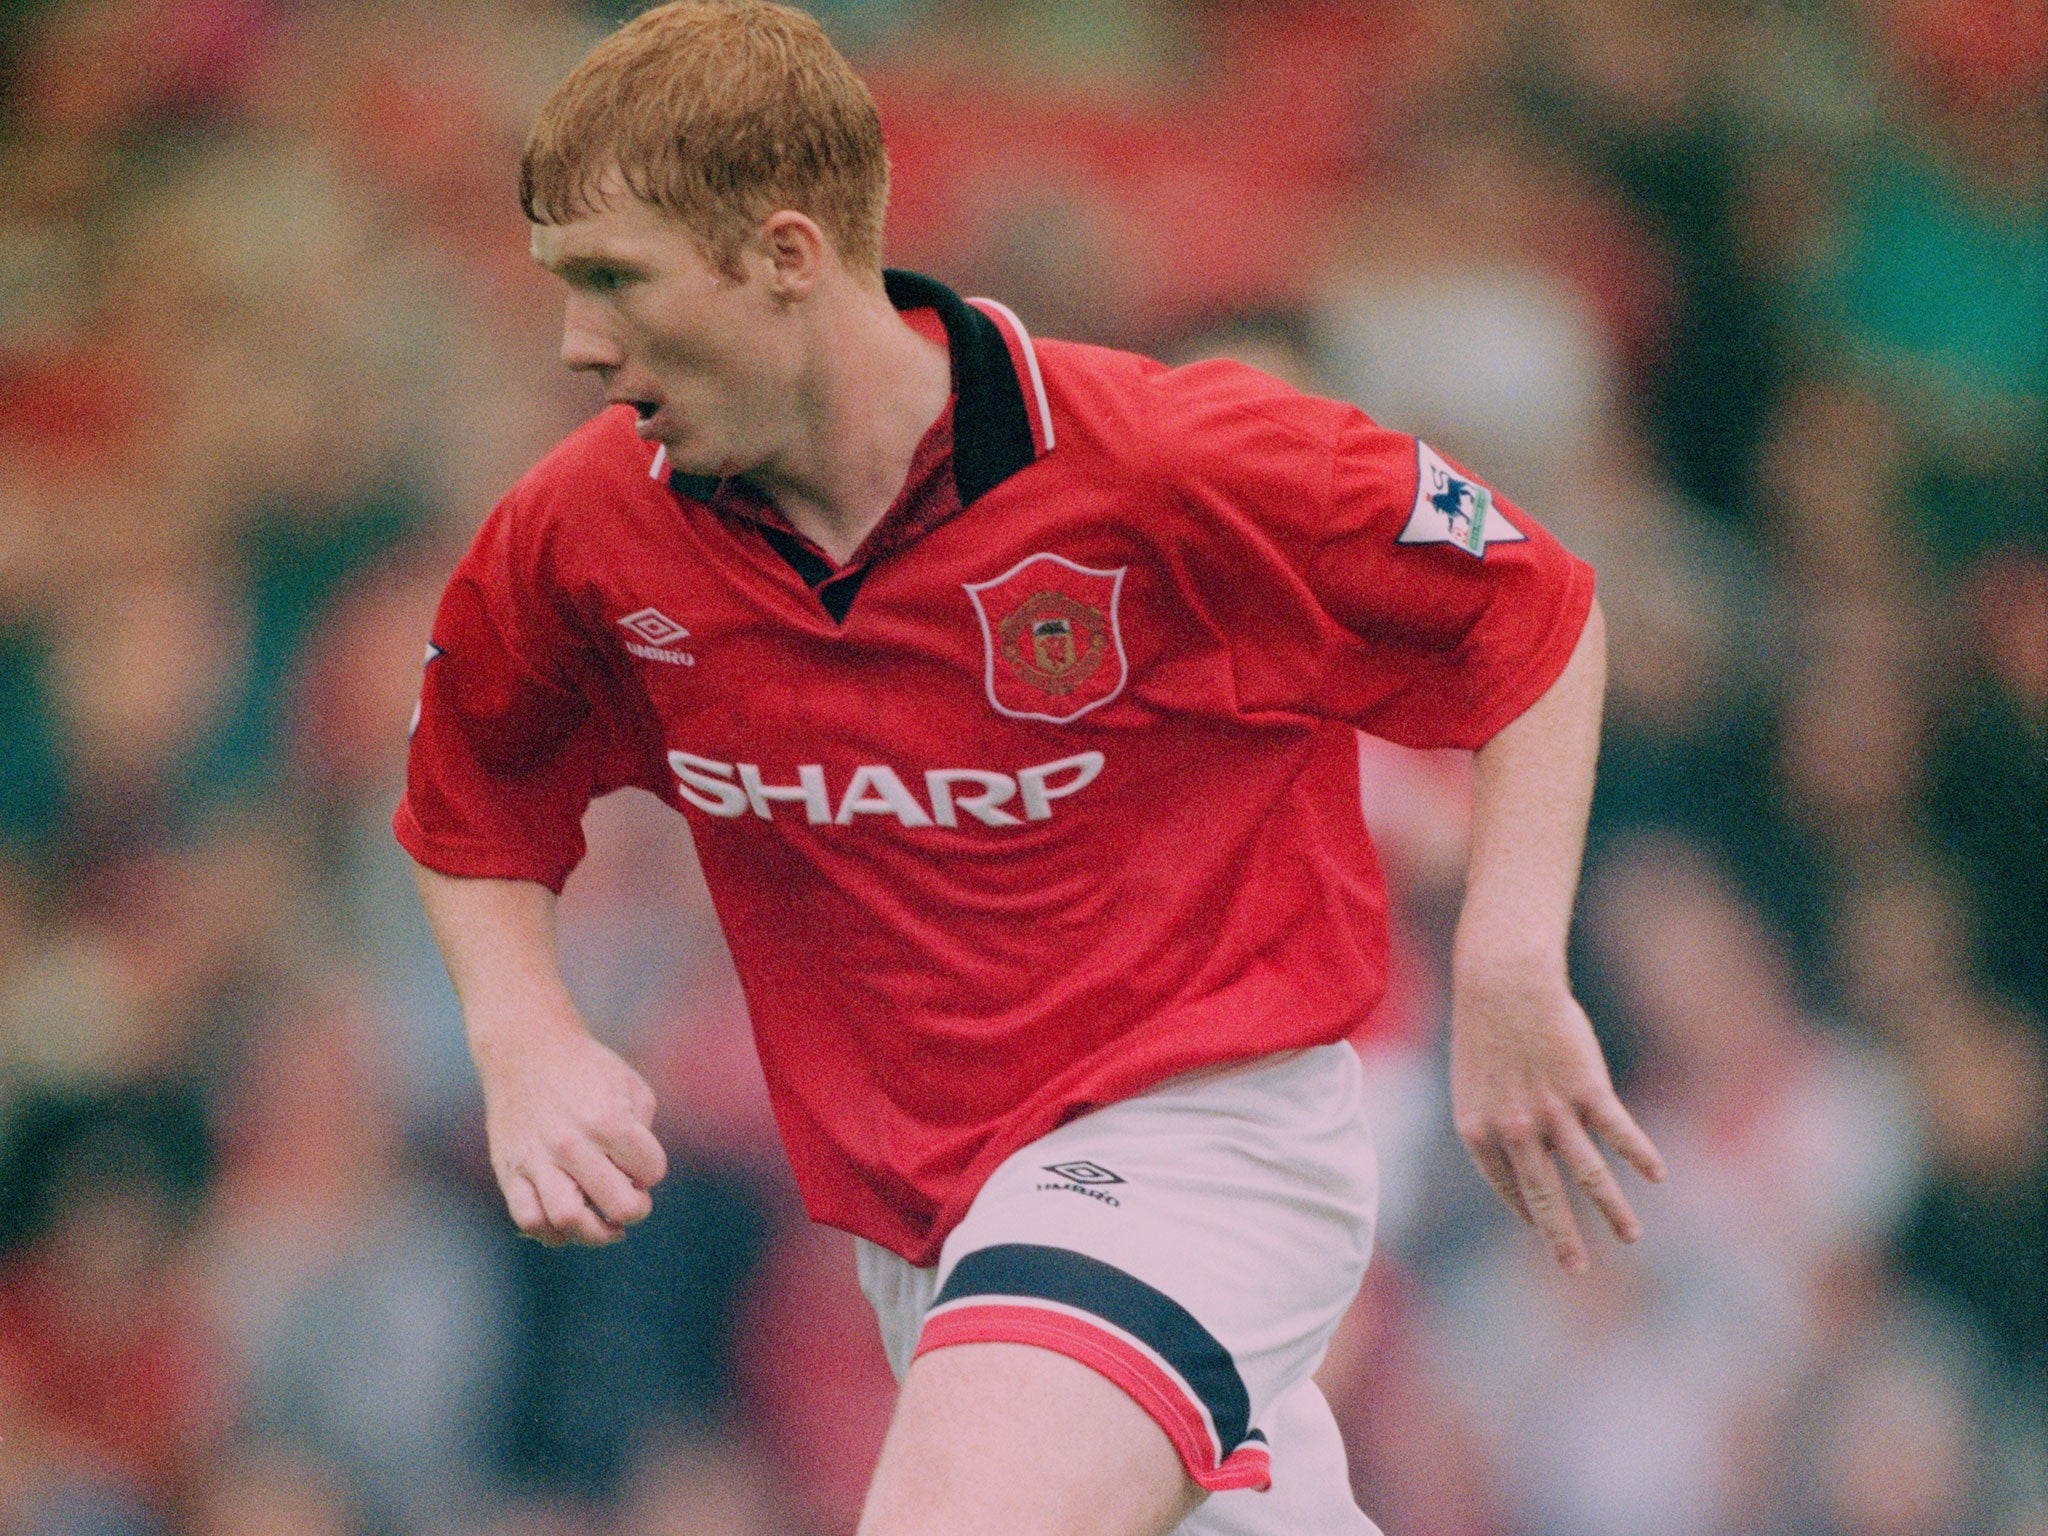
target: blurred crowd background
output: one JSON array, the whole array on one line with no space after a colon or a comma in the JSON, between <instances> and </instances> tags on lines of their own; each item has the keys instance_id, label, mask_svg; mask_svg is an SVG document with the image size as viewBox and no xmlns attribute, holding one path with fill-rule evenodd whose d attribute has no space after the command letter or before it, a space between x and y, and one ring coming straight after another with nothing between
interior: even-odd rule
<instances>
[{"instance_id":1,"label":"blurred crowd background","mask_svg":"<svg viewBox=\"0 0 2048 1536\"><path fill-rule=\"evenodd\" d=\"M1388 1195L1374 1271L1322 1374L1348 1430L1360 1500L1392 1536L2042 1536L2048 1511L2048 7L2015 0L835 0L815 8L877 87L895 166L889 260L1007 300L1035 330L1183 358L1226 353L1367 409L1475 467L1597 565L1614 638L1609 714L1575 976L1673 1177L1638 1199L1649 1236L1568 1281L1496 1204L1450 1135L1443 1065L1446 954L1467 827L1465 763L1361 742L1364 805L1397 891L1395 989L1363 1033ZM656 1082L675 1169L648 1223L614 1250L553 1252L516 1240L493 1194L458 1017L388 830L431 609L450 563L498 494L598 399L555 363L560 297L526 258L515 159L538 101L624 7L509 0L5 0L0 33L0 1531L15 1536L838 1536L850 1531L893 1394L843 1237L801 1219L765 1112L743 1007L681 823L635 793L592 808L592 855L564 899L567 960L593 1023Z\"/></svg>"}]
</instances>

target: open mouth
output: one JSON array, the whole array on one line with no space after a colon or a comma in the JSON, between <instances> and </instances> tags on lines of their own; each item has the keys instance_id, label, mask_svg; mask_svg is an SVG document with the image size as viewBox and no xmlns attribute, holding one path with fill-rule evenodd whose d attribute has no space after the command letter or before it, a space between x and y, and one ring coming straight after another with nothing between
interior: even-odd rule
<instances>
[{"instance_id":1,"label":"open mouth","mask_svg":"<svg viewBox=\"0 0 2048 1536\"><path fill-rule=\"evenodd\" d=\"M658 409L658 404L650 400L634 400L629 402L642 422L652 419Z\"/></svg>"}]
</instances>

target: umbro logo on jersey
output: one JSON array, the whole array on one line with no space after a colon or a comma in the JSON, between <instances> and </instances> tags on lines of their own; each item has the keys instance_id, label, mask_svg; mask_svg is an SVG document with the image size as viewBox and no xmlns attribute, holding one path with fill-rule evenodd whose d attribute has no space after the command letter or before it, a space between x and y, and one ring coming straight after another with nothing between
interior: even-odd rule
<instances>
[{"instance_id":1,"label":"umbro logo on jersey","mask_svg":"<svg viewBox=\"0 0 2048 1536\"><path fill-rule=\"evenodd\" d=\"M1411 516L1395 542L1413 545L1447 543L1481 559L1491 543L1523 541L1526 536L1499 510L1489 489L1461 473L1418 439L1418 483Z\"/></svg>"},{"instance_id":2,"label":"umbro logo on jersey","mask_svg":"<svg viewBox=\"0 0 2048 1536\"><path fill-rule=\"evenodd\" d=\"M695 657L691 653L670 649L673 643L687 637L690 631L652 606L618 619L619 624L642 643L626 642L628 652L644 659L679 665L694 665Z\"/></svg>"},{"instance_id":3,"label":"umbro logo on jersey","mask_svg":"<svg viewBox=\"0 0 2048 1536\"><path fill-rule=\"evenodd\" d=\"M689 630L653 607L647 607L618 620L619 625L649 645L663 646L688 636Z\"/></svg>"}]
</instances>

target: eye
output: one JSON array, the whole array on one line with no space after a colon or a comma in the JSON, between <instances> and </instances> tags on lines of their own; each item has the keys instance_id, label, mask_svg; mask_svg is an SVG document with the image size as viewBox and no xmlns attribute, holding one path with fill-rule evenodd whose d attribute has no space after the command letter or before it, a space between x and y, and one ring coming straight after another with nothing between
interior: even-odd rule
<instances>
[{"instance_id":1,"label":"eye","mask_svg":"<svg viewBox=\"0 0 2048 1536\"><path fill-rule=\"evenodd\" d=\"M629 280L629 274L621 269L608 266L589 266L581 269L574 276L574 283L587 291L599 294L611 294L621 290Z\"/></svg>"}]
</instances>

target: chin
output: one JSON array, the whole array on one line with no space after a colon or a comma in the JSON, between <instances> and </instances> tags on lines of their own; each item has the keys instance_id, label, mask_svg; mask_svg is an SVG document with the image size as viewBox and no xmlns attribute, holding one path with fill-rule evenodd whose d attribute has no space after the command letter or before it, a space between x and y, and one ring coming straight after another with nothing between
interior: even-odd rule
<instances>
[{"instance_id":1,"label":"chin","mask_svg":"<svg viewBox=\"0 0 2048 1536\"><path fill-rule=\"evenodd\" d=\"M695 453L678 456L677 451L671 447L668 461L669 465L691 475L722 480L744 475L758 467L758 461L728 453L720 455L698 449Z\"/></svg>"},{"instance_id":2,"label":"chin","mask_svg":"<svg viewBox=\"0 0 2048 1536\"><path fill-rule=\"evenodd\" d=\"M688 475L702 477L721 477L725 472L719 463L708 455L701 446L683 445L664 439L662 444L667 451L667 467Z\"/></svg>"}]
</instances>

